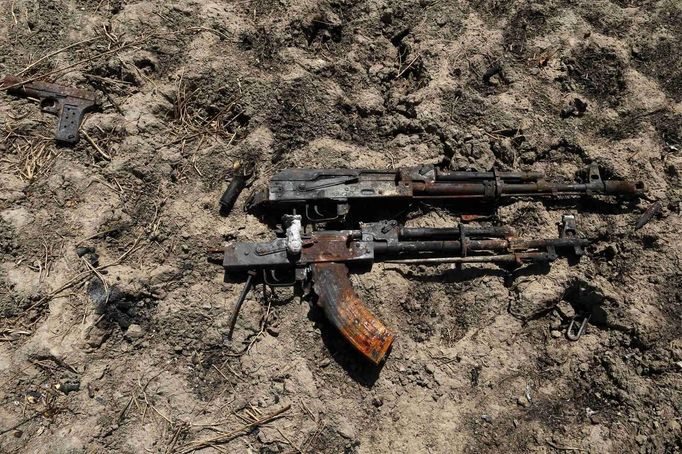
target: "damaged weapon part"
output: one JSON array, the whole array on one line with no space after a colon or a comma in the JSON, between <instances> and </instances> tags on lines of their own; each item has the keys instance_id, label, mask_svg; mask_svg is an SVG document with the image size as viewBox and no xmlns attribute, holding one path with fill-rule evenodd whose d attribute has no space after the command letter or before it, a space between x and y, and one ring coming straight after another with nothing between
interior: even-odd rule
<instances>
[{"instance_id":1,"label":"damaged weapon part","mask_svg":"<svg viewBox=\"0 0 682 454\"><path fill-rule=\"evenodd\" d=\"M394 339L389 329L364 306L352 287L348 273L368 271L376 261L409 264L474 263L507 262L518 266L534 262L550 262L557 259L560 253L583 255L583 248L590 243L576 235L574 217L564 216L559 237L551 239L518 239L509 227L471 227L460 225L454 228L415 228L402 226L395 220L361 224L358 230L322 230L304 233L301 228L301 215L291 215L282 224L288 226L284 236L265 243L235 242L225 247L223 261L226 276L247 275L246 285L239 299L238 307L254 284L252 279L259 278L267 285L276 286L296 285L309 292L328 319L351 344L365 357L377 365L384 359Z\"/></svg>"},{"instance_id":2,"label":"damaged weapon part","mask_svg":"<svg viewBox=\"0 0 682 454\"><path fill-rule=\"evenodd\" d=\"M55 137L57 141L73 144L79 141L79 129L85 113L97 107L98 100L95 92L39 81L23 83L21 78L7 76L2 82L2 88L7 89L10 94L17 96L37 99L40 103L41 110L59 117L57 131Z\"/></svg>"},{"instance_id":3,"label":"damaged weapon part","mask_svg":"<svg viewBox=\"0 0 682 454\"><path fill-rule=\"evenodd\" d=\"M394 170L338 169L289 169L278 172L271 179L266 189L253 193L247 203L247 210L256 214L278 217L285 213L297 212L305 216L305 220L311 223L342 219L348 214L354 204L366 207L373 202L383 204L392 201L407 203L415 201L446 202L477 200L482 201L513 197L553 196L589 194L600 194L616 196L638 196L643 193L644 183L621 180L603 180L597 164L591 164L587 169L587 181L564 183L546 181L542 173L534 172L501 172L494 170L490 172L443 171L430 164Z\"/></svg>"},{"instance_id":4,"label":"damaged weapon part","mask_svg":"<svg viewBox=\"0 0 682 454\"><path fill-rule=\"evenodd\" d=\"M576 327L578 326L577 321L578 317L573 317L570 323L567 328L566 335L567 339L574 341L578 341L582 336L585 332L588 324L592 314L587 314L589 315L584 316L582 321L579 327L576 332Z\"/></svg>"},{"instance_id":5,"label":"damaged weapon part","mask_svg":"<svg viewBox=\"0 0 682 454\"><path fill-rule=\"evenodd\" d=\"M657 201L649 206L645 211L638 219L635 224L634 230L638 230L645 226L652 218L660 213L662 209L661 203Z\"/></svg>"},{"instance_id":6,"label":"damaged weapon part","mask_svg":"<svg viewBox=\"0 0 682 454\"><path fill-rule=\"evenodd\" d=\"M230 213L240 194L253 174L253 167L246 166L239 162L236 162L233 168L233 177L224 193L223 193L219 202L220 208L220 215L224 217Z\"/></svg>"}]
</instances>

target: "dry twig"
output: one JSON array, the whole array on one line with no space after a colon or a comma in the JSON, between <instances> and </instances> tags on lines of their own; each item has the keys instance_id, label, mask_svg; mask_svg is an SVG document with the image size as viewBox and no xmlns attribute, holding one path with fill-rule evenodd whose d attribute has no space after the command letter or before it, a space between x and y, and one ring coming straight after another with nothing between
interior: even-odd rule
<instances>
[{"instance_id":1,"label":"dry twig","mask_svg":"<svg viewBox=\"0 0 682 454\"><path fill-rule=\"evenodd\" d=\"M180 447L177 452L181 454L185 454L202 448L219 444L225 443L247 432L256 427L261 426L277 419L284 413L290 409L291 405L289 404L281 409L271 414L256 420L233 431L222 434L206 439L194 441Z\"/></svg>"}]
</instances>

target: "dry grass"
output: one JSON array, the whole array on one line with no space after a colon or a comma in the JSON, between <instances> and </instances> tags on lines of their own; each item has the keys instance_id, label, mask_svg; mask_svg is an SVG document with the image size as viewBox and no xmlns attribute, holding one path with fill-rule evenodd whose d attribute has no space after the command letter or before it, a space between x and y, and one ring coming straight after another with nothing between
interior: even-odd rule
<instances>
[{"instance_id":1,"label":"dry grass","mask_svg":"<svg viewBox=\"0 0 682 454\"><path fill-rule=\"evenodd\" d=\"M2 161L8 164L12 172L18 175L25 181L31 182L46 172L54 158L58 155L51 139L44 137L22 135L17 129L8 127L5 134L4 143L7 150L6 156Z\"/></svg>"}]
</instances>

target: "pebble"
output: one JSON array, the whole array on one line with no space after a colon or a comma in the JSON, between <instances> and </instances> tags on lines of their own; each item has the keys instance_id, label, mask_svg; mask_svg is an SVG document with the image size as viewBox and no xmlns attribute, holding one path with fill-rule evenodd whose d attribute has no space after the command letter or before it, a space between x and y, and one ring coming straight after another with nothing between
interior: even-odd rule
<instances>
[{"instance_id":1,"label":"pebble","mask_svg":"<svg viewBox=\"0 0 682 454\"><path fill-rule=\"evenodd\" d=\"M328 358L324 358L326 359L321 360L318 365L320 368L324 368L330 365L330 361Z\"/></svg>"},{"instance_id":2,"label":"pebble","mask_svg":"<svg viewBox=\"0 0 682 454\"><path fill-rule=\"evenodd\" d=\"M143 328L140 325L136 324L131 324L128 328L124 336L129 339L132 340L138 339L144 336L145 332Z\"/></svg>"},{"instance_id":3,"label":"pebble","mask_svg":"<svg viewBox=\"0 0 682 454\"><path fill-rule=\"evenodd\" d=\"M599 414L595 412L589 416L590 421L593 425L597 425L601 423L602 423L602 418Z\"/></svg>"},{"instance_id":4,"label":"pebble","mask_svg":"<svg viewBox=\"0 0 682 454\"><path fill-rule=\"evenodd\" d=\"M552 330L551 332L551 336L554 338L558 338L562 336L562 335L561 331L557 330Z\"/></svg>"},{"instance_id":5,"label":"pebble","mask_svg":"<svg viewBox=\"0 0 682 454\"><path fill-rule=\"evenodd\" d=\"M99 348L109 336L109 331L103 330L97 327L93 327L88 334L86 343L91 347L95 348Z\"/></svg>"},{"instance_id":6,"label":"pebble","mask_svg":"<svg viewBox=\"0 0 682 454\"><path fill-rule=\"evenodd\" d=\"M65 394L67 394L71 392L78 391L80 388L80 382L77 380L66 380L56 385L55 388Z\"/></svg>"},{"instance_id":7,"label":"pebble","mask_svg":"<svg viewBox=\"0 0 682 454\"><path fill-rule=\"evenodd\" d=\"M575 317L575 311L572 305L563 299L562 301L557 304L557 308L565 318L570 318L568 319Z\"/></svg>"},{"instance_id":8,"label":"pebble","mask_svg":"<svg viewBox=\"0 0 682 454\"><path fill-rule=\"evenodd\" d=\"M356 437L356 432L354 427L344 418L339 418L338 422L336 426L336 430L339 435L349 440L354 440Z\"/></svg>"},{"instance_id":9,"label":"pebble","mask_svg":"<svg viewBox=\"0 0 682 454\"><path fill-rule=\"evenodd\" d=\"M584 362L579 365L579 370L583 372L587 372L589 369L589 364L585 362Z\"/></svg>"},{"instance_id":10,"label":"pebble","mask_svg":"<svg viewBox=\"0 0 682 454\"><path fill-rule=\"evenodd\" d=\"M379 397L374 397L372 400L372 405L373 405L378 408L382 406L383 404L383 400Z\"/></svg>"},{"instance_id":11,"label":"pebble","mask_svg":"<svg viewBox=\"0 0 682 454\"><path fill-rule=\"evenodd\" d=\"M490 415L484 414L482 416L481 414L481 419L485 421L485 422L492 423L493 419Z\"/></svg>"},{"instance_id":12,"label":"pebble","mask_svg":"<svg viewBox=\"0 0 682 454\"><path fill-rule=\"evenodd\" d=\"M96 248L81 246L76 248L76 254L79 258L82 257L87 254L94 253Z\"/></svg>"},{"instance_id":13,"label":"pebble","mask_svg":"<svg viewBox=\"0 0 682 454\"><path fill-rule=\"evenodd\" d=\"M648 438L646 435L640 434L635 437L635 439L638 444L642 445L646 442Z\"/></svg>"},{"instance_id":14,"label":"pebble","mask_svg":"<svg viewBox=\"0 0 682 454\"><path fill-rule=\"evenodd\" d=\"M425 367L426 372L430 373L428 374L432 374L436 371L435 370L432 364L427 364Z\"/></svg>"},{"instance_id":15,"label":"pebble","mask_svg":"<svg viewBox=\"0 0 682 454\"><path fill-rule=\"evenodd\" d=\"M530 402L528 400L525 396L521 396L517 398L517 404L525 408L527 408L530 406Z\"/></svg>"}]
</instances>

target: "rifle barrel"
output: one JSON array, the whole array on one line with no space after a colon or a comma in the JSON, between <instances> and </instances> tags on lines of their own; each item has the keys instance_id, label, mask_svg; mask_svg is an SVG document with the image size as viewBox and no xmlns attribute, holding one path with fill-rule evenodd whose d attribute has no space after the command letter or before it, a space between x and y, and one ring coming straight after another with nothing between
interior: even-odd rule
<instances>
[{"instance_id":1,"label":"rifle barrel","mask_svg":"<svg viewBox=\"0 0 682 454\"><path fill-rule=\"evenodd\" d=\"M545 252L524 252L526 253L492 255L482 256L460 257L428 258L422 258L395 260L388 260L383 263L404 264L438 265L452 263L511 263L528 262L551 261L550 255Z\"/></svg>"},{"instance_id":2,"label":"rifle barrel","mask_svg":"<svg viewBox=\"0 0 682 454\"><path fill-rule=\"evenodd\" d=\"M442 171L437 171L436 176L436 181L459 181L482 180L494 180L497 178L504 180L527 181L536 181L543 178L543 174L539 172L479 172L457 171L446 172Z\"/></svg>"}]
</instances>

